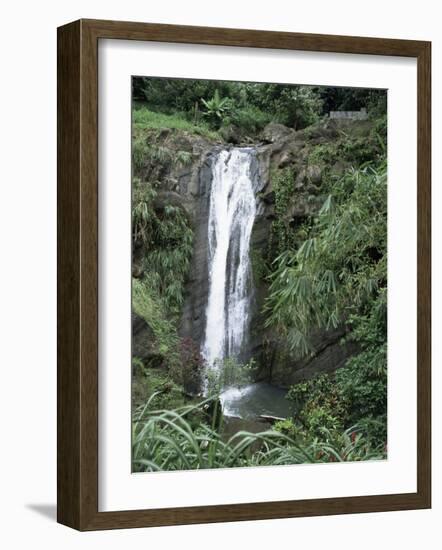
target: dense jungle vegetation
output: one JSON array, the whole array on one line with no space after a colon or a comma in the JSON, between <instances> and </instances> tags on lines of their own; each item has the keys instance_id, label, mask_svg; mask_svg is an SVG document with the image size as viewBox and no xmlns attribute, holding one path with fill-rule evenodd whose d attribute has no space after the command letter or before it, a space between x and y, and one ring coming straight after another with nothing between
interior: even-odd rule
<instances>
[{"instance_id":1,"label":"dense jungle vegetation","mask_svg":"<svg viewBox=\"0 0 442 550\"><path fill-rule=\"evenodd\" d=\"M132 225L134 258L132 295L133 311L150 327L149 360L133 357L133 471L147 471L379 459L387 457L387 205L386 92L379 90L145 78L133 79L133 188ZM222 380L213 380L206 398L197 394L204 375L204 363L198 346L192 339L180 337L178 328L193 251L194 231L191 218L183 208L161 199L163 175L172 166L191 166L193 155L179 144L180 131L204 138L214 144L224 144L233 133L240 144L259 143L266 125L277 122L308 137L326 119L330 111L367 109L370 127L368 135L358 137L343 126L336 140L319 140L309 150L309 164L322 167L322 180L317 195L321 205L295 225L288 216L296 178L292 164L275 170L270 174L275 201L269 248L254 264L254 273L268 288L262 311L265 327L279 342L288 361L310 356L312 349L311 335L318 331L345 327L342 343L351 341L357 350L337 371L315 375L288 387L286 397L292 405L293 415L257 433L242 431L226 436L217 393L234 379L237 385L254 379L256 364L239 365L232 360L221 369ZM173 149L163 145L160 138L165 129L178 137ZM332 169L339 163L345 164L342 172Z\"/></svg>"}]
</instances>

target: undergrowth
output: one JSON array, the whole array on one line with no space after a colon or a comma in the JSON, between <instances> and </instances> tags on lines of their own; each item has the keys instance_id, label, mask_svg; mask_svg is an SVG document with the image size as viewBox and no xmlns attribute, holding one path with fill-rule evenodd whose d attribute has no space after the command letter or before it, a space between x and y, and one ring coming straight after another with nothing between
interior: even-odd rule
<instances>
[{"instance_id":1,"label":"undergrowth","mask_svg":"<svg viewBox=\"0 0 442 550\"><path fill-rule=\"evenodd\" d=\"M217 427L219 410L215 405L211 421L194 426L189 420L189 416L211 404L213 397L197 405L184 406L171 410L154 409L157 394L153 394L144 407L139 409L134 419L132 437L133 472L169 471L250 466L288 465L293 464L378 460L385 458L384 449L373 448L356 426L329 440L315 439L306 443L300 443L279 430L267 430L257 433L239 431L227 440L223 440L222 431Z\"/></svg>"}]
</instances>

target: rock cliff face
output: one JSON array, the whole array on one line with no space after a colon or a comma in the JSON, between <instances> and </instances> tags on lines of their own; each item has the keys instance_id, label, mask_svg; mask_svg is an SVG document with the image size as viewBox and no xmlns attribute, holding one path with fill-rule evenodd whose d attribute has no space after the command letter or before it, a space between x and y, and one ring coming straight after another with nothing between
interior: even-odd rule
<instances>
[{"instance_id":1,"label":"rock cliff face","mask_svg":"<svg viewBox=\"0 0 442 550\"><path fill-rule=\"evenodd\" d=\"M205 313L208 297L208 221L210 190L212 175L211 169L216 146L203 153L197 173L193 174L196 183L192 195L194 206L193 217L194 239L194 250L188 280L186 286L186 296L182 314L180 332L182 336L190 337L201 345L205 326Z\"/></svg>"},{"instance_id":2,"label":"rock cliff face","mask_svg":"<svg viewBox=\"0 0 442 550\"><path fill-rule=\"evenodd\" d=\"M318 211L325 197L321 188L325 173L325 165L318 156L313 154L317 146L335 145L344 134L351 133L359 139L365 139L371 128L370 121L328 121L298 132L278 124L270 124L263 131L260 142L256 146L256 172L258 211L253 229L251 241L252 267L256 258L266 257L271 246L269 239L271 226L275 216L275 190L273 186L273 175L288 167L294 176L293 192L286 215L288 224L296 228ZM182 207L190 217L194 233L194 252L185 291L185 298L179 331L181 336L190 337L198 343L203 339L208 290L208 209L212 174L211 169L214 156L220 147L233 147L231 139L229 144L213 142L201 137L177 130L164 130L155 136L157 141L170 152L172 160L179 151L185 151L191 160L185 165L173 162L163 165L157 176L162 189L157 198L159 208L165 204L171 204ZM355 353L356 348L354 344L341 345L340 341L345 333L345 328L334 331L321 331L311 336L315 349L310 357L295 361L287 359L281 351L281 344L272 332L265 328L261 311L268 291L264 278L254 276L255 285L250 352L260 363L259 378L284 387L320 372L330 372L343 365L348 357ZM148 339L150 327L143 327L140 319L135 319L134 354L141 356L144 334ZM327 177L341 174L348 165L345 159L338 158L331 164L327 163ZM141 171L138 175L141 179L148 176ZM135 253L133 266L136 272L137 262Z\"/></svg>"}]
</instances>

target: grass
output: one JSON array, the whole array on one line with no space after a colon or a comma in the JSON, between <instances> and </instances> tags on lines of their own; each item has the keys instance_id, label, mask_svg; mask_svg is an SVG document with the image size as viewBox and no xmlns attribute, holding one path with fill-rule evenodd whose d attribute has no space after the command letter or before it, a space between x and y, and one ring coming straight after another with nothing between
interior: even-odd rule
<instances>
[{"instance_id":1,"label":"grass","mask_svg":"<svg viewBox=\"0 0 442 550\"><path fill-rule=\"evenodd\" d=\"M175 353L178 343L178 338L175 327L172 321L168 319L164 312L164 305L160 297L148 280L142 281L134 278L132 282L132 304L134 312L142 318L152 330L156 339L158 346L158 352L166 356Z\"/></svg>"},{"instance_id":2,"label":"grass","mask_svg":"<svg viewBox=\"0 0 442 550\"><path fill-rule=\"evenodd\" d=\"M165 128L182 130L205 137L211 140L219 141L220 139L218 132L211 130L206 123L202 121L197 124L192 123L179 113L170 114L166 114L152 111L143 106L139 106L133 109L133 125L136 130L151 129L161 129Z\"/></svg>"},{"instance_id":3,"label":"grass","mask_svg":"<svg viewBox=\"0 0 442 550\"><path fill-rule=\"evenodd\" d=\"M153 394L157 394L156 400L157 406L166 409L173 409L184 405L186 402L181 386L177 385L168 374L166 368L151 368L145 367L141 361L134 358L132 362L133 366L132 391L132 399L134 412L150 398Z\"/></svg>"},{"instance_id":4,"label":"grass","mask_svg":"<svg viewBox=\"0 0 442 550\"><path fill-rule=\"evenodd\" d=\"M201 423L196 426L189 421L188 417L210 405L213 398L208 399L197 405L184 406L171 410L154 410L153 405L158 394L153 394L145 406L134 415L132 438L132 453L133 471L137 472L206 469L248 466L261 466L370 460L380 460L385 458L385 451L381 449L373 449L355 426L336 438L330 437L332 434L324 434L324 440L315 439L301 444L283 433L273 430L268 430L257 433L242 431L236 433L225 442L222 436L222 430L219 426L219 413L216 399L211 423Z\"/></svg>"}]
</instances>

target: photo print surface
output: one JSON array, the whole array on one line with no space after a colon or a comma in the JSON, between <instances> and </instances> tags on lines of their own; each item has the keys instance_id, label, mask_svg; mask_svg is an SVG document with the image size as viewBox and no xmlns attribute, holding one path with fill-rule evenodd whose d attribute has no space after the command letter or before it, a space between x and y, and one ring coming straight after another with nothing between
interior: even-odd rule
<instances>
[{"instance_id":1,"label":"photo print surface","mask_svg":"<svg viewBox=\"0 0 442 550\"><path fill-rule=\"evenodd\" d=\"M379 460L387 458L387 91L378 89L159 78L133 76L132 85L132 472L143 472Z\"/></svg>"}]
</instances>

